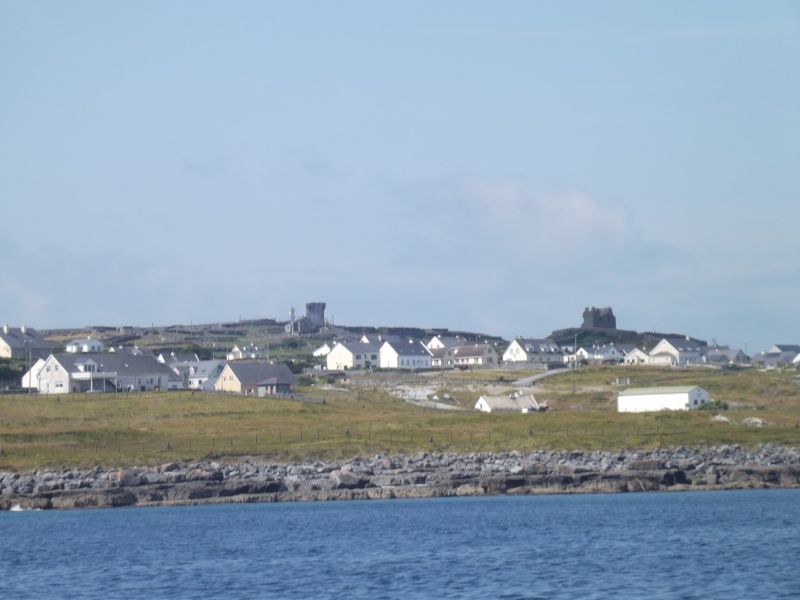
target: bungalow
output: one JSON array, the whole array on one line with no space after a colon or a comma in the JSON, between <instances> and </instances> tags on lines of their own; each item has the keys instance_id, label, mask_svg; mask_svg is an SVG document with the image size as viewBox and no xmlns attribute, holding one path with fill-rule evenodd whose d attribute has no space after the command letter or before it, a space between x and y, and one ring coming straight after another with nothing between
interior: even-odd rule
<instances>
[{"instance_id":1,"label":"bungalow","mask_svg":"<svg viewBox=\"0 0 800 600\"><path fill-rule=\"evenodd\" d=\"M333 348L328 343L324 343L324 344L312 352L314 357L320 357L327 356ZM335 345L335 342L331 343Z\"/></svg>"},{"instance_id":2,"label":"bungalow","mask_svg":"<svg viewBox=\"0 0 800 600\"><path fill-rule=\"evenodd\" d=\"M269 359L269 350L263 347L255 345L235 345L227 355L227 360L231 361L236 360L250 360Z\"/></svg>"},{"instance_id":3,"label":"bungalow","mask_svg":"<svg viewBox=\"0 0 800 600\"><path fill-rule=\"evenodd\" d=\"M445 348L457 348L466 345L466 341L464 338L456 336L443 336L437 335L432 337L430 341L425 346L430 350Z\"/></svg>"},{"instance_id":4,"label":"bungalow","mask_svg":"<svg viewBox=\"0 0 800 600\"><path fill-rule=\"evenodd\" d=\"M494 367L498 365L498 356L493 346L489 344L475 344L471 345L466 345L455 349L453 359L456 367Z\"/></svg>"},{"instance_id":5,"label":"bungalow","mask_svg":"<svg viewBox=\"0 0 800 600\"><path fill-rule=\"evenodd\" d=\"M625 355L624 360L625 365L638 365L636 366L646 365L650 364L650 355L645 351L639 348L634 348Z\"/></svg>"},{"instance_id":6,"label":"bungalow","mask_svg":"<svg viewBox=\"0 0 800 600\"><path fill-rule=\"evenodd\" d=\"M183 380L165 365L160 363L152 357L143 355L109 354L82 354L50 354L36 375L38 392L46 394L80 392L147 391L183 388Z\"/></svg>"},{"instance_id":7,"label":"bungalow","mask_svg":"<svg viewBox=\"0 0 800 600\"><path fill-rule=\"evenodd\" d=\"M148 356L156 359L156 357L153 351L148 348L141 348L135 345L133 346L124 346L120 345L115 347L113 346L109 348L108 352L110 353L123 354L137 356Z\"/></svg>"},{"instance_id":8,"label":"bungalow","mask_svg":"<svg viewBox=\"0 0 800 600\"><path fill-rule=\"evenodd\" d=\"M534 412L538 412L540 407L533 395L527 395L523 396L517 393L506 396L481 396L475 405L475 409L486 413L499 412L523 413Z\"/></svg>"},{"instance_id":9,"label":"bungalow","mask_svg":"<svg viewBox=\"0 0 800 600\"><path fill-rule=\"evenodd\" d=\"M25 359L46 358L53 350L55 345L45 340L35 329L24 326L19 328L15 328L4 325L0 331L0 358L21 358Z\"/></svg>"},{"instance_id":10,"label":"bungalow","mask_svg":"<svg viewBox=\"0 0 800 600\"><path fill-rule=\"evenodd\" d=\"M45 359L38 358L28 371L28 372L23 375L21 382L21 388L26 389L38 389L39 374L45 363Z\"/></svg>"},{"instance_id":11,"label":"bungalow","mask_svg":"<svg viewBox=\"0 0 800 600\"><path fill-rule=\"evenodd\" d=\"M410 340L389 339L382 344L379 351L381 368L400 369L430 369L432 365L431 359L431 355L428 349L421 343Z\"/></svg>"},{"instance_id":12,"label":"bungalow","mask_svg":"<svg viewBox=\"0 0 800 600\"><path fill-rule=\"evenodd\" d=\"M294 376L285 364L254 363L246 362L234 362L226 365L218 377L214 386L214 390L240 394L250 396L264 397L273 394L290 393L297 382Z\"/></svg>"},{"instance_id":13,"label":"bungalow","mask_svg":"<svg viewBox=\"0 0 800 600\"><path fill-rule=\"evenodd\" d=\"M169 366L175 373L183 379L186 388L195 390L204 389L214 389L214 384L224 368L226 363L224 359L200 360L171 363Z\"/></svg>"},{"instance_id":14,"label":"bungalow","mask_svg":"<svg viewBox=\"0 0 800 600\"><path fill-rule=\"evenodd\" d=\"M800 354L800 346L787 344L776 344L766 351L760 352L753 356L752 360L755 364L769 368L781 367L793 364L796 364L795 360Z\"/></svg>"},{"instance_id":15,"label":"bungalow","mask_svg":"<svg viewBox=\"0 0 800 600\"><path fill-rule=\"evenodd\" d=\"M625 354L613 344L603 345L585 346L578 349L576 356L578 361L584 360L592 364L609 363L618 363L624 360Z\"/></svg>"},{"instance_id":16,"label":"bungalow","mask_svg":"<svg viewBox=\"0 0 800 600\"><path fill-rule=\"evenodd\" d=\"M326 357L327 370L334 370L357 369L365 369L380 366L379 352L379 348L372 344L357 342L339 342Z\"/></svg>"},{"instance_id":17,"label":"bungalow","mask_svg":"<svg viewBox=\"0 0 800 600\"><path fill-rule=\"evenodd\" d=\"M618 393L618 412L646 412L664 410L681 410L696 409L710 400L709 392L698 386L671 386L669 387L631 388Z\"/></svg>"},{"instance_id":18,"label":"bungalow","mask_svg":"<svg viewBox=\"0 0 800 600\"><path fill-rule=\"evenodd\" d=\"M185 362L196 362L200 360L196 353L177 353L173 351L168 353L162 353L157 356L157 360L163 364L170 366L174 364Z\"/></svg>"},{"instance_id":19,"label":"bungalow","mask_svg":"<svg viewBox=\"0 0 800 600\"><path fill-rule=\"evenodd\" d=\"M565 361L565 354L555 341L549 338L540 339L524 338L516 338L511 343L503 354L502 359L504 363L530 363L546 365L553 364L563 364Z\"/></svg>"},{"instance_id":20,"label":"bungalow","mask_svg":"<svg viewBox=\"0 0 800 600\"><path fill-rule=\"evenodd\" d=\"M744 352L740 349L733 349L726 346L715 346L705 351L703 359L705 363L716 365L728 365L741 364L747 362L747 358Z\"/></svg>"},{"instance_id":21,"label":"bungalow","mask_svg":"<svg viewBox=\"0 0 800 600\"><path fill-rule=\"evenodd\" d=\"M456 348L440 347L429 349L428 350L431 356L431 367L439 369L447 368L449 369L454 367L455 363L454 356Z\"/></svg>"},{"instance_id":22,"label":"bungalow","mask_svg":"<svg viewBox=\"0 0 800 600\"><path fill-rule=\"evenodd\" d=\"M66 345L65 349L67 353L103 353L103 345L101 341L91 337L87 337L85 338L77 339L72 341Z\"/></svg>"},{"instance_id":23,"label":"bungalow","mask_svg":"<svg viewBox=\"0 0 800 600\"><path fill-rule=\"evenodd\" d=\"M701 364L703 355L704 347L697 341L687 336L683 338L679 337L664 338L650 351L651 365L660 360L656 357L661 357L674 366L685 366L691 364Z\"/></svg>"}]
</instances>

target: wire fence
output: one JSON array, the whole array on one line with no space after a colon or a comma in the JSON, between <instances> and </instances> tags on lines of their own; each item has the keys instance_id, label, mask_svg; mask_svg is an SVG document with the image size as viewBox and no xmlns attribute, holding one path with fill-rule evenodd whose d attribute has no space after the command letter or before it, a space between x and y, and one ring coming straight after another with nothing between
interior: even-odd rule
<instances>
[{"instance_id":1,"label":"wire fence","mask_svg":"<svg viewBox=\"0 0 800 600\"><path fill-rule=\"evenodd\" d=\"M340 428L278 429L254 433L189 437L106 440L90 443L1 440L0 445L0 465L12 458L45 461L50 457L66 461L72 456L88 460L95 456L111 456L183 458L231 454L262 454L294 450L308 452L333 448L370 448L375 451L432 450L463 452L482 450L504 450L558 447L574 440L575 448L612 448L622 442L629 444L656 442L667 444L689 440L729 444L776 440L786 444L800 445L800 427L784 425L752 426L717 423L713 424L675 425L589 425L556 427L532 424L526 427L501 427L470 430L442 427L395 430L361 425Z\"/></svg>"}]
</instances>

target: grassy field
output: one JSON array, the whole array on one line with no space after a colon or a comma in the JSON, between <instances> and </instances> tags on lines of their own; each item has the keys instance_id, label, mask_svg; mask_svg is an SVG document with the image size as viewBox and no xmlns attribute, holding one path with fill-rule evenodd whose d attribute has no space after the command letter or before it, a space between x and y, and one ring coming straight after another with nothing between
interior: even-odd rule
<instances>
[{"instance_id":1,"label":"grassy field","mask_svg":"<svg viewBox=\"0 0 800 600\"><path fill-rule=\"evenodd\" d=\"M552 375L529 388L540 401L547 400L550 412L535 414L482 414L469 410L436 410L407 403L396 396L390 386L374 387L356 386L345 391L315 386L299 390L310 396L325 396L326 404L233 396L210 393L170 392L134 394L74 394L58 396L0 395L0 469L23 470L99 465L105 467L157 464L174 460L195 460L211 456L226 459L250 455L273 460L301 460L305 458L346 458L377 453L501 451L545 449L568 450L615 450L739 443L752 448L765 441L788 445L800 445L800 389L796 372L729 371L706 369L650 369L611 367L585 367L577 372ZM710 390L712 398L730 403L719 421L711 411L665 412L632 415L615 413L616 379L630 377L630 386L697 384ZM461 402L461 407L471 407L482 393L502 393L516 389L509 381L531 373L502 371L434 374L421 385L423 392L447 393ZM746 425L748 419L760 419L761 426Z\"/></svg>"}]
</instances>

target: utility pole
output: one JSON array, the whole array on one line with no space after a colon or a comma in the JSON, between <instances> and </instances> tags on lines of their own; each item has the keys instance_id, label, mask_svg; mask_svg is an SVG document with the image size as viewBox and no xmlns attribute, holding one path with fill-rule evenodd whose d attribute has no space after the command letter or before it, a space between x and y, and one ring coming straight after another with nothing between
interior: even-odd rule
<instances>
[{"instance_id":1,"label":"utility pole","mask_svg":"<svg viewBox=\"0 0 800 600\"><path fill-rule=\"evenodd\" d=\"M575 371L577 360L577 332L574 337L573 353L572 368L572 395L575 396Z\"/></svg>"}]
</instances>

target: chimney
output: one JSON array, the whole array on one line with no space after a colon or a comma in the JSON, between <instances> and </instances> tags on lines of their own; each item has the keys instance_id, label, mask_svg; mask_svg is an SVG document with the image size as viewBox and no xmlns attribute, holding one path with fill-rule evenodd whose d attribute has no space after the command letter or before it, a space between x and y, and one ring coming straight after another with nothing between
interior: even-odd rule
<instances>
[{"instance_id":1,"label":"chimney","mask_svg":"<svg viewBox=\"0 0 800 600\"><path fill-rule=\"evenodd\" d=\"M4 334L8 334L9 329L7 324L4 324L3 327L3 332Z\"/></svg>"},{"instance_id":2,"label":"chimney","mask_svg":"<svg viewBox=\"0 0 800 600\"><path fill-rule=\"evenodd\" d=\"M22 334L27 334L26 327L23 323L20 330Z\"/></svg>"}]
</instances>

